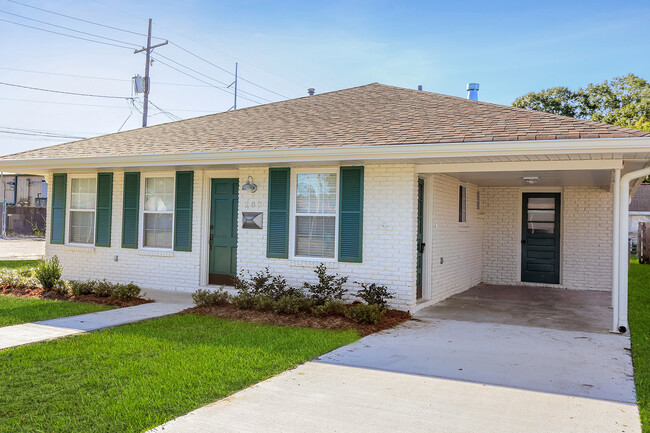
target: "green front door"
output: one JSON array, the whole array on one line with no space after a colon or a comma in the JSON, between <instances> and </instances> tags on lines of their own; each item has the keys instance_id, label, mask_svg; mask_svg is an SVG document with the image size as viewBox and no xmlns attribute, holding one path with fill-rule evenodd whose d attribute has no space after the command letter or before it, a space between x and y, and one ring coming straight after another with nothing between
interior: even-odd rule
<instances>
[{"instance_id":1,"label":"green front door","mask_svg":"<svg viewBox=\"0 0 650 433\"><path fill-rule=\"evenodd\" d=\"M522 231L522 262L521 279L525 282L533 282L553 284L559 284L560 252L560 193L523 193Z\"/></svg>"},{"instance_id":2,"label":"green front door","mask_svg":"<svg viewBox=\"0 0 650 433\"><path fill-rule=\"evenodd\" d=\"M210 233L209 283L231 285L237 270L237 226L239 179L212 179L211 198Z\"/></svg>"},{"instance_id":3,"label":"green front door","mask_svg":"<svg viewBox=\"0 0 650 433\"><path fill-rule=\"evenodd\" d=\"M424 223L423 214L424 192L424 179L418 179L418 203L417 226L417 263L416 286L416 295L417 299L422 298L422 276L424 243L423 240L423 221Z\"/></svg>"}]
</instances>

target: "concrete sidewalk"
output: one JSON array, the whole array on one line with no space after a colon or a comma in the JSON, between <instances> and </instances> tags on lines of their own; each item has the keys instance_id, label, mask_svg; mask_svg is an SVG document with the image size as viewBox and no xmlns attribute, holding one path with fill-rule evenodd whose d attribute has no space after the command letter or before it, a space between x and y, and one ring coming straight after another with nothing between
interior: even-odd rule
<instances>
[{"instance_id":1,"label":"concrete sidewalk","mask_svg":"<svg viewBox=\"0 0 650 433\"><path fill-rule=\"evenodd\" d=\"M5 327L0 327L0 350L12 347L74 335L116 326L175 314L192 306L191 295L187 293L177 292L162 292L150 290L145 293L145 297L156 300L160 299L168 302L157 302L135 306L87 314L54 319Z\"/></svg>"},{"instance_id":2,"label":"concrete sidewalk","mask_svg":"<svg viewBox=\"0 0 650 433\"><path fill-rule=\"evenodd\" d=\"M10 238L8 239L0 238L0 260L38 260L43 258L45 253L45 240L41 238Z\"/></svg>"}]
</instances>

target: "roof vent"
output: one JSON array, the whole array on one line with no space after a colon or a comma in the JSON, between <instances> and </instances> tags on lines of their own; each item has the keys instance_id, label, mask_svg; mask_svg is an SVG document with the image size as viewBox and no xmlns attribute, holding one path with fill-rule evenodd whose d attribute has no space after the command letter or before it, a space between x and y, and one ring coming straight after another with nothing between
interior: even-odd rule
<instances>
[{"instance_id":1,"label":"roof vent","mask_svg":"<svg viewBox=\"0 0 650 433\"><path fill-rule=\"evenodd\" d=\"M315 88L309 88L307 91L309 96L313 96L315 93Z\"/></svg>"},{"instance_id":2,"label":"roof vent","mask_svg":"<svg viewBox=\"0 0 650 433\"><path fill-rule=\"evenodd\" d=\"M467 99L477 101L478 99L479 84L477 83L468 83L467 86L467 90L468 94L467 95Z\"/></svg>"},{"instance_id":3,"label":"roof vent","mask_svg":"<svg viewBox=\"0 0 650 433\"><path fill-rule=\"evenodd\" d=\"M423 85L418 85L418 90L421 91L423 90Z\"/></svg>"}]
</instances>

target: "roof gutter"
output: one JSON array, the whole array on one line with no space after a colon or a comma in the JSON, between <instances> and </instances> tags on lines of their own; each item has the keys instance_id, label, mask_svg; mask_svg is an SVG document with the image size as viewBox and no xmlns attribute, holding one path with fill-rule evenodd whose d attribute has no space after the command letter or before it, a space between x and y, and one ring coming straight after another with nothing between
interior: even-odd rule
<instances>
[{"instance_id":1,"label":"roof gutter","mask_svg":"<svg viewBox=\"0 0 650 433\"><path fill-rule=\"evenodd\" d=\"M485 142L428 143L422 144L353 146L339 147L307 147L295 149L271 149L150 154L136 155L38 159L0 159L0 170L29 171L71 168L94 168L117 167L249 164L303 162L373 160L389 159L394 160L480 156L508 156L544 154L627 153L650 152L650 136L629 138L558 140L541 140Z\"/></svg>"}]
</instances>

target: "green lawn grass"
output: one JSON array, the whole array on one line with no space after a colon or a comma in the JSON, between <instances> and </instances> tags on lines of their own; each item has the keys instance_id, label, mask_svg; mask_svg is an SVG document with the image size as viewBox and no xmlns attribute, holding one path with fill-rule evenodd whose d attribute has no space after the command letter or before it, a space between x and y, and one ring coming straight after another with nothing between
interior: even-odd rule
<instances>
[{"instance_id":1,"label":"green lawn grass","mask_svg":"<svg viewBox=\"0 0 650 433\"><path fill-rule=\"evenodd\" d=\"M644 433L650 433L650 265L646 264L640 265L637 260L633 260L629 272L629 317L634 367L637 398Z\"/></svg>"},{"instance_id":2,"label":"green lawn grass","mask_svg":"<svg viewBox=\"0 0 650 433\"><path fill-rule=\"evenodd\" d=\"M68 338L0 351L0 431L25 432L141 432L230 394L359 338L355 331L331 331L275 326L223 320L206 316L187 314L166 317Z\"/></svg>"},{"instance_id":3,"label":"green lawn grass","mask_svg":"<svg viewBox=\"0 0 650 433\"><path fill-rule=\"evenodd\" d=\"M39 262L39 260L0 260L0 268L20 269L22 268L35 267Z\"/></svg>"},{"instance_id":4,"label":"green lawn grass","mask_svg":"<svg viewBox=\"0 0 650 433\"><path fill-rule=\"evenodd\" d=\"M23 298L11 296L0 295L0 327L50 319L107 310L115 307L88 303L64 301L45 300L34 298Z\"/></svg>"}]
</instances>

